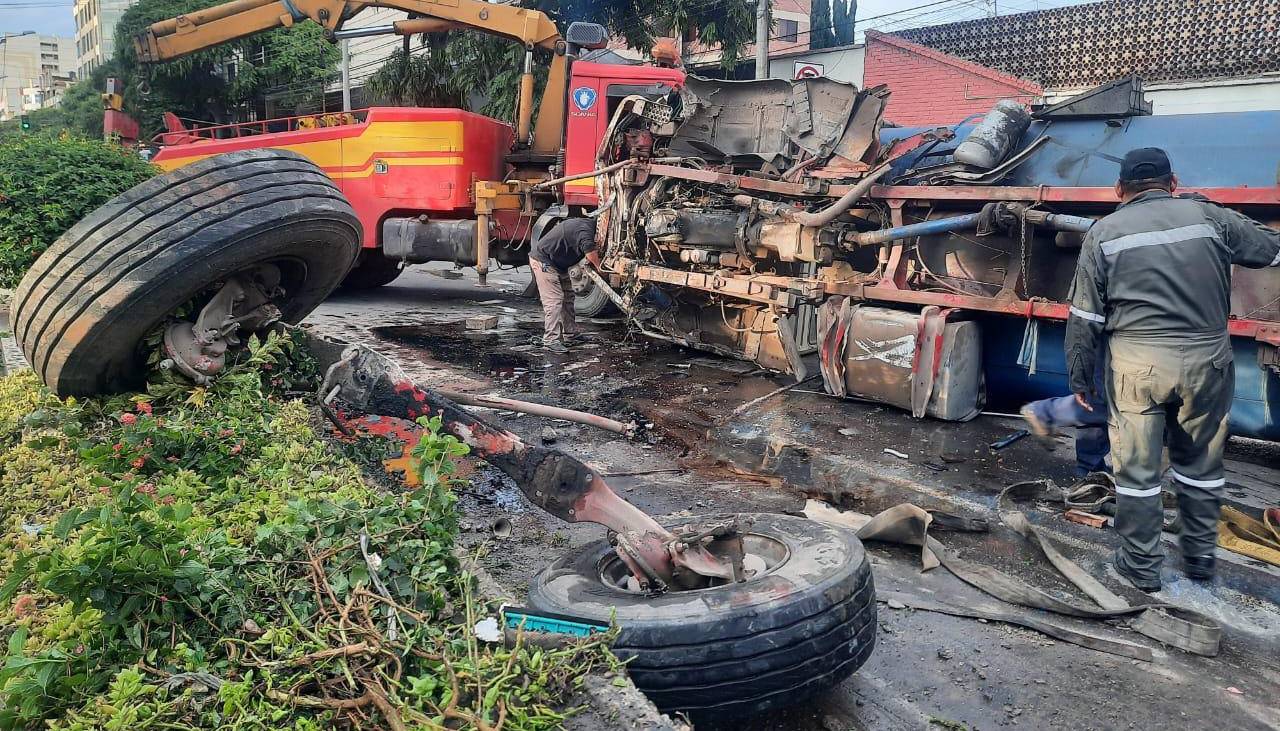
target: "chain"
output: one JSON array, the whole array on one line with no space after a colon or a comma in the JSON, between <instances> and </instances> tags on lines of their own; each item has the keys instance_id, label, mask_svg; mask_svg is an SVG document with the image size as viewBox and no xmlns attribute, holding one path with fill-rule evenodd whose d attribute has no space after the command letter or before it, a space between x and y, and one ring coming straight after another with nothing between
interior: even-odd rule
<instances>
[{"instance_id":1,"label":"chain","mask_svg":"<svg viewBox=\"0 0 1280 731\"><path fill-rule=\"evenodd\" d=\"M1028 227L1026 219L1026 210L1025 207L1019 216L1020 234L1020 241L1021 275L1023 294L1023 300L1030 300L1029 287L1029 282L1031 259L1031 254L1027 239L1027 233Z\"/></svg>"}]
</instances>

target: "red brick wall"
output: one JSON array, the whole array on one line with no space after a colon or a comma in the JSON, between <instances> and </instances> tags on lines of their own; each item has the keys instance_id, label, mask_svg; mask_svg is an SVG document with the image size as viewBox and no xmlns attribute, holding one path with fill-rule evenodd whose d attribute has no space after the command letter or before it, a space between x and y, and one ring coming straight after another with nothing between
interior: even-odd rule
<instances>
[{"instance_id":1,"label":"red brick wall","mask_svg":"<svg viewBox=\"0 0 1280 731\"><path fill-rule=\"evenodd\" d=\"M869 31L867 35L864 77L865 89L884 83L892 91L884 118L900 125L915 126L954 124L973 114L986 112L1001 98L1016 98L1026 103L1043 93L1037 85L895 37Z\"/></svg>"}]
</instances>

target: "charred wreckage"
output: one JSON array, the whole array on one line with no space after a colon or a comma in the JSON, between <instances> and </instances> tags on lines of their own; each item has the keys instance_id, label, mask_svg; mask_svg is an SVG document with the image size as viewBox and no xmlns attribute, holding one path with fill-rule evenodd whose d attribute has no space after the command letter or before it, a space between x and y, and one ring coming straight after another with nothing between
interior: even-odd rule
<instances>
[{"instance_id":1,"label":"charred wreckage","mask_svg":"<svg viewBox=\"0 0 1280 731\"><path fill-rule=\"evenodd\" d=\"M815 353L826 391L837 396L858 395L898 406L920 416L962 421L977 415L992 388L1012 402L1066 393L1060 349L1070 283L1085 232L1115 205L1114 183L1119 159L1128 148L1160 143L1189 164L1183 183L1221 204L1235 206L1264 221L1280 219L1280 188L1265 166L1252 161L1226 135L1247 138L1275 120L1273 113L1152 117L1136 79L1126 79L1034 113L1015 101L1002 101L979 120L935 129L900 129L883 122L888 89L860 89L828 78L726 82L689 77L683 87L662 98L628 97L615 115L600 151L598 185L605 245L599 281L636 330L648 336L745 360L804 379L810 374L804 358ZM1248 375L1240 380L1232 423L1234 433L1280 439L1280 400L1273 385L1280 373L1280 276L1274 270L1238 271L1231 329ZM1191 129L1218 130L1193 148L1184 138ZM1218 156L1211 166L1191 167L1209 154Z\"/></svg>"},{"instance_id":2,"label":"charred wreckage","mask_svg":"<svg viewBox=\"0 0 1280 731\"><path fill-rule=\"evenodd\" d=\"M1018 395L1039 389L1062 392L1061 375L1038 350L1052 347L1083 231L1116 204L1110 185L1118 155L1149 140L1174 140L1214 116L1220 135L1169 149L1176 160L1204 148L1222 164L1187 171L1188 185L1220 203L1244 207L1263 220L1280 215L1274 170L1231 142L1274 123L1276 115L1206 115L1170 121L1147 116L1135 83L1117 85L1035 113L1003 101L977 124L916 130L888 127L882 120L888 93L823 79L714 82L691 77L673 92L624 98L611 118L594 173L605 243L601 270L590 275L640 333L805 377L814 353L828 393L867 396L935 419L971 419L993 387ZM534 610L622 627L614 646L635 682L662 708L709 714L757 712L797 702L842 680L864 663L875 645L876 607L870 564L852 532L786 515L712 514L665 526L612 492L601 475L567 454L524 442L401 372L369 348L311 337L310 348L327 373L318 400L359 412L406 418L440 414L445 428L517 483L532 503L565 521L601 523L609 535L558 560L538 575L529 591ZM299 322L333 291L357 262L363 230L339 185L305 157L282 149L252 149L205 158L160 175L120 195L75 225L32 265L13 297L13 330L33 370L61 396L115 392L141 385L152 334L162 333L167 365L200 383L216 377L248 332ZM1231 331L1240 352L1233 430L1274 440L1280 421L1280 388L1274 387L1280 340L1280 284L1274 270L1238 277Z\"/></svg>"}]
</instances>

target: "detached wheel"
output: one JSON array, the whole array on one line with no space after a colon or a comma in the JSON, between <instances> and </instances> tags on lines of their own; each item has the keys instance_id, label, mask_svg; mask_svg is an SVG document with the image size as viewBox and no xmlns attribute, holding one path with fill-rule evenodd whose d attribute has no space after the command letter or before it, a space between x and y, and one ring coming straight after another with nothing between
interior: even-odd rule
<instances>
[{"instance_id":1,"label":"detached wheel","mask_svg":"<svg viewBox=\"0 0 1280 731\"><path fill-rule=\"evenodd\" d=\"M398 278L403 271L399 261L386 257L380 250L362 250L355 265L343 280L340 286L345 290L356 291L377 288L388 284Z\"/></svg>"},{"instance_id":2,"label":"detached wheel","mask_svg":"<svg viewBox=\"0 0 1280 731\"><path fill-rule=\"evenodd\" d=\"M151 179L112 199L67 231L36 262L16 289L12 303L12 329L33 369L61 396L123 391L141 384L146 372L142 339L187 305L203 306L200 300L228 281L254 282L270 295L259 315L244 322L281 321L294 324L313 310L346 276L358 254L361 229L357 217L339 190L319 168L298 154L280 150L249 150L211 157Z\"/></svg>"},{"instance_id":3,"label":"detached wheel","mask_svg":"<svg viewBox=\"0 0 1280 731\"><path fill-rule=\"evenodd\" d=\"M569 272L575 295L574 311L577 316L586 317L596 317L611 314L617 309L613 302L604 291L597 287L593 280L583 273L582 268L587 264L580 264L571 268Z\"/></svg>"},{"instance_id":4,"label":"detached wheel","mask_svg":"<svg viewBox=\"0 0 1280 731\"><path fill-rule=\"evenodd\" d=\"M865 662L875 645L876 605L870 567L860 541L851 533L793 516L758 514L744 538L748 566L763 567L754 577L742 583L648 597L628 589L627 570L607 543L601 540L555 562L533 579L529 599L533 609L580 616L608 623L613 612L621 629L613 650L624 661L635 684L664 711L683 711L698 716L755 714L799 702L844 680Z\"/></svg>"}]
</instances>

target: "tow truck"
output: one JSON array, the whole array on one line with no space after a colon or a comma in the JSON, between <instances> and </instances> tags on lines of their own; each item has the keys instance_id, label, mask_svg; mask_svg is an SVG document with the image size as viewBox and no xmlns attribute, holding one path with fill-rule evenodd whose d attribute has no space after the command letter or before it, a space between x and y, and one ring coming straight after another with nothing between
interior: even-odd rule
<instances>
[{"instance_id":1,"label":"tow truck","mask_svg":"<svg viewBox=\"0 0 1280 731\"><path fill-rule=\"evenodd\" d=\"M269 148L295 151L318 165L334 180L357 213L363 229L361 256L343 283L349 290L391 283L407 264L444 260L475 268L484 283L492 260L508 265L526 264L530 239L558 220L599 206L591 174L609 117L623 98L632 95L664 97L685 79L674 53L655 50L661 64L612 64L575 60L583 51L603 48L608 37L600 25L577 22L569 25L563 37L550 17L537 10L474 0L394 0L370 3L341 0L237 0L151 25L134 43L139 61L161 63L258 32L310 20L322 25L331 39L379 34L410 35L449 31L477 31L509 39L525 48L514 125L458 108L377 107L341 113L297 116L189 129L173 115L166 115L167 129L152 140L159 147L152 161L169 171L209 157L239 150ZM367 6L403 10L415 17L382 26L343 29L343 25ZM594 315L610 304L579 271L573 272L580 314ZM547 82L540 101L534 100L535 49L552 54ZM108 105L109 128L118 127L120 98L117 86Z\"/></svg>"}]
</instances>

